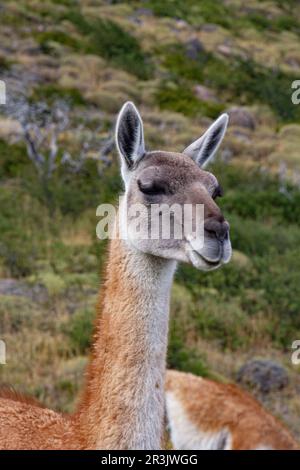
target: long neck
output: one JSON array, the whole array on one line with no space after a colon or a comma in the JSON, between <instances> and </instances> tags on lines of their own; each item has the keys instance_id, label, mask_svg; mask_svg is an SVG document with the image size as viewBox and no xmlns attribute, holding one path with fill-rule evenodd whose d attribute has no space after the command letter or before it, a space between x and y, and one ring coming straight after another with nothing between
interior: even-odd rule
<instances>
[{"instance_id":1,"label":"long neck","mask_svg":"<svg viewBox=\"0 0 300 470\"><path fill-rule=\"evenodd\" d=\"M176 263L144 254L128 246L126 242L118 239L111 241L104 289L101 298L91 361L87 373L87 383L79 409L80 428L84 432L87 448L106 449L160 449L164 409L164 382L168 327L170 290Z\"/></svg>"}]
</instances>

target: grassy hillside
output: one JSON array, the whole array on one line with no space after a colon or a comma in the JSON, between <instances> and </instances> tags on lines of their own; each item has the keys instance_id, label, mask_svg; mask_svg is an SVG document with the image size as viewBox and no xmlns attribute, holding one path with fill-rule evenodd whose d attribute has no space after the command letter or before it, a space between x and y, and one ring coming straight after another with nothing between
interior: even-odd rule
<instances>
[{"instance_id":1,"label":"grassy hillside","mask_svg":"<svg viewBox=\"0 0 300 470\"><path fill-rule=\"evenodd\" d=\"M0 54L0 78L6 82L9 103L0 107L0 336L7 344L7 365L0 367L0 381L11 383L19 389L33 394L50 406L64 411L73 408L87 356L95 305L106 245L95 238L96 208L99 203L115 201L121 186L115 150L109 153L107 159L98 160L99 148L111 138L116 114L123 102L130 99L138 105L144 118L147 147L179 151L196 138L220 112L228 111L231 118L227 136L212 169L226 191L220 203L230 223L234 255L230 265L206 276L188 266L180 266L173 291L168 362L171 367L226 380L235 380L239 367L251 357L271 358L286 367L290 380L288 388L258 397L300 437L299 367L291 365L291 343L300 337L300 107L291 103L291 83L300 77L300 10L298 1L249 1L229 0L222 2L207 0L134 1L66 0L8 0L1 5ZM39 113L43 116L62 104L67 107L68 122L59 132L57 161L50 178L42 177L30 159L21 133L26 105L36 112L27 121L33 123ZM67 153L75 158L84 150L86 158L79 168L63 162Z\"/></svg>"}]
</instances>

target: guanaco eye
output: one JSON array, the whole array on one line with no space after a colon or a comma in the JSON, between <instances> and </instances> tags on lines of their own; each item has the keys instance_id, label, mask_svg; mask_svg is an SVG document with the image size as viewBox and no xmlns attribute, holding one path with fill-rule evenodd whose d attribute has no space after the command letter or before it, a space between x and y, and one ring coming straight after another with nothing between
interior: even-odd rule
<instances>
[{"instance_id":1,"label":"guanaco eye","mask_svg":"<svg viewBox=\"0 0 300 470\"><path fill-rule=\"evenodd\" d=\"M218 197L222 197L223 195L223 190L221 186L219 184L214 190L214 191L212 195L212 197L214 200L218 198Z\"/></svg>"},{"instance_id":2,"label":"guanaco eye","mask_svg":"<svg viewBox=\"0 0 300 470\"><path fill-rule=\"evenodd\" d=\"M152 181L148 180L144 181L138 180L138 186L141 192L148 195L159 195L164 194L166 193L166 189L164 185L160 182L153 180Z\"/></svg>"}]
</instances>

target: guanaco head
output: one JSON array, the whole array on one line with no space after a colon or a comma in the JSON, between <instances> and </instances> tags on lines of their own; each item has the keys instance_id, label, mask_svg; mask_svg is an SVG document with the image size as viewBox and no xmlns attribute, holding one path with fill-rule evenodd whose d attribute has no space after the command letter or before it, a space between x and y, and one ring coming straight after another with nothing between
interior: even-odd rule
<instances>
[{"instance_id":1,"label":"guanaco head","mask_svg":"<svg viewBox=\"0 0 300 470\"><path fill-rule=\"evenodd\" d=\"M225 135L228 119L226 114L221 115L200 138L187 147L182 153L159 151L145 151L143 124L139 113L133 103L127 101L122 108L117 119L116 132L116 142L121 160L121 171L125 186L124 205L126 209L126 217L122 218L123 229L127 228L126 236L129 243L139 250L159 257L187 262L204 271L214 269L230 260L232 251L229 235L229 226L216 202L217 197L221 195L221 189L215 176L203 169L215 153Z\"/></svg>"}]
</instances>

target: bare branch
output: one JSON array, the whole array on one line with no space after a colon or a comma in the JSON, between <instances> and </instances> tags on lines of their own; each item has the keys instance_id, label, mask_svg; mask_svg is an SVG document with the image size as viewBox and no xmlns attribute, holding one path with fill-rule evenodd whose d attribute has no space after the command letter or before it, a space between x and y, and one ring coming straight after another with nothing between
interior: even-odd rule
<instances>
[{"instance_id":1,"label":"bare branch","mask_svg":"<svg viewBox=\"0 0 300 470\"><path fill-rule=\"evenodd\" d=\"M41 102L32 104L28 102L27 98L23 95L15 95L9 99L9 104L6 108L6 113L11 117L18 120L21 126L23 132L22 136L25 142L28 156L31 161L34 165L41 180L46 181L51 179L56 169L61 165L66 165L72 171L76 173L82 169L89 155L102 165L98 167L98 172L102 173L103 169L111 164L111 159L109 155L113 147L113 138L110 136L99 143L98 135L102 127L102 123L99 124L99 129L93 132L85 128L82 123L74 131L76 135L81 135L83 140L79 146L79 151L75 157L71 155L70 151L66 149L60 151L60 143L61 137L64 131L70 128L70 121L69 106L65 101L59 100L54 103L51 108L45 103Z\"/></svg>"}]
</instances>

